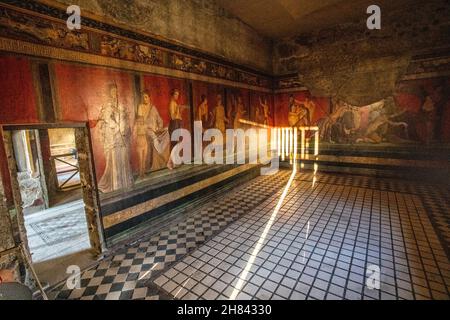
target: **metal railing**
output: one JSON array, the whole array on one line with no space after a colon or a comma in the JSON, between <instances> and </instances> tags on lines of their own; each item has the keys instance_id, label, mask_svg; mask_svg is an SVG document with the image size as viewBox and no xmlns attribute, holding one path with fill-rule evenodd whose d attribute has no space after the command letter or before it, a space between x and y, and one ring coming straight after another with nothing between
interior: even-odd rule
<instances>
[{"instance_id":1,"label":"metal railing","mask_svg":"<svg viewBox=\"0 0 450 320\"><path fill-rule=\"evenodd\" d=\"M67 169L59 171L56 169L56 176L58 183L58 188L62 191L67 184L67 183L73 179L80 171L78 163L78 155L76 151L70 153L62 154L51 156L51 160L54 162L55 168L57 168L57 162L59 162L69 166L69 169ZM72 173L71 175L60 184L60 182L58 178L58 176L62 174L66 174L67 173ZM66 160L67 157L72 157L77 160L76 164L71 163L67 161ZM76 184L69 186L72 187L80 185L80 183L76 183Z\"/></svg>"}]
</instances>

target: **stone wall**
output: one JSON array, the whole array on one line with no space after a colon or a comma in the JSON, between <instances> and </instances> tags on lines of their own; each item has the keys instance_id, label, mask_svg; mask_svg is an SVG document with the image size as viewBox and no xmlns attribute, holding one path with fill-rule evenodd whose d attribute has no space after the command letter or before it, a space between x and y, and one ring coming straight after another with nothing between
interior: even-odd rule
<instances>
[{"instance_id":1,"label":"stone wall","mask_svg":"<svg viewBox=\"0 0 450 320\"><path fill-rule=\"evenodd\" d=\"M58 0L45 2L56 2L66 5L79 5L82 11L102 16L109 21L113 23L123 24L136 30L141 30L190 47L216 55L239 64L250 66L269 73L272 71L272 46L271 41L259 35L251 28L218 6L214 0L145 0L132 1L128 0Z\"/></svg>"},{"instance_id":2,"label":"stone wall","mask_svg":"<svg viewBox=\"0 0 450 320\"><path fill-rule=\"evenodd\" d=\"M425 53L433 53L443 49L450 44L450 0L432 0L425 2L418 1L410 6L394 11L384 11L381 7L381 30L368 30L366 26L367 13L362 12L360 21L350 23L279 41L274 46L274 70L277 75L299 73L299 81L311 91L313 95L331 97L337 100L342 99L353 105L365 105L392 95L395 91L395 85L407 69L413 56Z\"/></svg>"},{"instance_id":3,"label":"stone wall","mask_svg":"<svg viewBox=\"0 0 450 320\"><path fill-rule=\"evenodd\" d=\"M15 246L11 223L8 210L6 205L6 201L4 193L3 184L0 176L0 252L13 248ZM13 269L17 272L17 264L14 256L11 254L6 256L0 257L0 270L5 269Z\"/></svg>"}]
</instances>

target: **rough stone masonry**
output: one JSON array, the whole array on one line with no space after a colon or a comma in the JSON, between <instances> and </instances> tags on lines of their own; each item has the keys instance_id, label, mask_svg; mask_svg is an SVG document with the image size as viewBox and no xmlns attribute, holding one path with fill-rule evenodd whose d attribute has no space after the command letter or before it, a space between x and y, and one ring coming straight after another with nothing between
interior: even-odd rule
<instances>
[{"instance_id":1,"label":"rough stone masonry","mask_svg":"<svg viewBox=\"0 0 450 320\"><path fill-rule=\"evenodd\" d=\"M314 96L324 96L336 99L343 99L347 102L354 105L365 105L386 98L394 93L396 83L405 72L413 56L417 54L432 52L444 47L450 43L450 26L448 16L450 9L450 0L430 0L425 7L413 3L410 7L393 10L381 10L381 30L369 30L366 26L367 15L363 12L361 20L277 41L274 50L274 70L276 74L284 74L299 73L301 83L309 89Z\"/></svg>"}]
</instances>

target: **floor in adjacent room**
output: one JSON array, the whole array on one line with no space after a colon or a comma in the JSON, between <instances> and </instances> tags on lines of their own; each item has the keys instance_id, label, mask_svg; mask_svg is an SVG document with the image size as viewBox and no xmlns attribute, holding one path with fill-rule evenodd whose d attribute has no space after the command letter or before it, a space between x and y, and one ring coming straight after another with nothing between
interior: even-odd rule
<instances>
[{"instance_id":1,"label":"floor in adjacent room","mask_svg":"<svg viewBox=\"0 0 450 320\"><path fill-rule=\"evenodd\" d=\"M33 263L38 263L58 258L85 250L90 249L90 244L86 219L83 200L78 200L61 204L54 207L36 213L30 214L25 216L25 226L27 231L28 243L32 257Z\"/></svg>"},{"instance_id":2,"label":"floor in adjacent room","mask_svg":"<svg viewBox=\"0 0 450 320\"><path fill-rule=\"evenodd\" d=\"M450 191L448 186L423 184L402 180L377 178L353 175L301 172L291 177L291 171L281 170L277 175L261 176L225 194L217 194L215 198L194 210L185 219L119 250L94 268L83 272L80 289L59 288L58 299L327 299L450 299L450 281L449 247L450 241ZM373 280L378 267L380 271L380 290L373 289Z\"/></svg>"}]
</instances>

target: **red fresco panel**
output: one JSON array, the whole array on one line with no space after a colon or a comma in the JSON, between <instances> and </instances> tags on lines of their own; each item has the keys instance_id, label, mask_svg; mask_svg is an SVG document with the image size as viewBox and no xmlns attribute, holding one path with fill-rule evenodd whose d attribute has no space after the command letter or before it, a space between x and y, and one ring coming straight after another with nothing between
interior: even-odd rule
<instances>
[{"instance_id":1,"label":"red fresco panel","mask_svg":"<svg viewBox=\"0 0 450 320\"><path fill-rule=\"evenodd\" d=\"M395 100L398 108L405 111L403 120L408 123L408 129L411 140L423 142L427 140L427 135L431 134L429 131L430 126L439 140L444 141L449 141L450 121L449 110L450 96L449 98L450 86L450 78L434 78L432 79L426 79L410 81L405 81L400 83L395 96ZM433 110L427 113L424 108L427 98Z\"/></svg>"},{"instance_id":2,"label":"red fresco panel","mask_svg":"<svg viewBox=\"0 0 450 320\"><path fill-rule=\"evenodd\" d=\"M233 104L237 104L239 97L242 99L243 108L245 112L242 118L247 120L251 120L250 107L250 93L247 89L233 88L227 88L227 101L226 109L228 117L230 121L228 125L229 128L233 128L233 119L235 112L234 108L237 107Z\"/></svg>"},{"instance_id":3,"label":"red fresco panel","mask_svg":"<svg viewBox=\"0 0 450 320\"><path fill-rule=\"evenodd\" d=\"M105 167L105 159L104 152L101 141L101 132L95 127L102 105L108 101L108 86L113 83L116 83L118 89L119 101L128 111L129 115L129 122L131 127L133 126L135 105L132 77L130 74L103 68L87 67L70 64L56 64L55 69L57 96L61 118L64 121L89 121L91 127L93 147L97 178L102 177Z\"/></svg>"},{"instance_id":4,"label":"red fresco panel","mask_svg":"<svg viewBox=\"0 0 450 320\"><path fill-rule=\"evenodd\" d=\"M156 106L160 115L164 122L166 128L169 124L170 119L169 112L169 104L172 90L179 89L180 96L178 101L179 105L187 107L182 109L183 128L190 130L191 126L189 102L189 95L188 88L185 81L179 79L156 76L145 75L143 78L143 86L142 90L146 90L150 91L153 104Z\"/></svg>"},{"instance_id":5,"label":"red fresco panel","mask_svg":"<svg viewBox=\"0 0 450 320\"><path fill-rule=\"evenodd\" d=\"M258 107L260 113L262 117L264 113L260 104L260 97L263 104L266 100L269 107L269 125L273 125L274 123L274 110L273 101L270 94L252 91L250 95L250 116L252 120L252 121L256 121L256 122L261 123L263 122L263 118L259 119L256 119L256 110Z\"/></svg>"},{"instance_id":6,"label":"red fresco panel","mask_svg":"<svg viewBox=\"0 0 450 320\"><path fill-rule=\"evenodd\" d=\"M314 111L312 115L311 122L312 125L316 125L320 120L325 118L329 115L330 105L330 99L325 97L312 97L308 91L299 91L301 92L289 93L277 94L275 97L275 108L274 106L275 114L275 126L288 126L289 103L289 99L292 94L296 100L297 100L301 103L305 101L306 98L311 99L315 106Z\"/></svg>"},{"instance_id":7,"label":"red fresco panel","mask_svg":"<svg viewBox=\"0 0 450 320\"><path fill-rule=\"evenodd\" d=\"M208 107L209 113L212 113L216 104L218 94L222 95L222 99L224 99L223 95L224 93L224 87L216 84L207 84L209 83L195 81L193 84L193 93L194 113L196 116L198 107L201 103L201 98L204 94L207 98ZM209 118L210 120L210 115Z\"/></svg>"},{"instance_id":8,"label":"red fresco panel","mask_svg":"<svg viewBox=\"0 0 450 320\"><path fill-rule=\"evenodd\" d=\"M33 79L30 61L26 58L6 56L7 57L0 57L0 86L1 90L0 99L0 123L7 124L32 123L39 122L37 106L37 100L35 90L33 83Z\"/></svg>"},{"instance_id":9,"label":"red fresco panel","mask_svg":"<svg viewBox=\"0 0 450 320\"><path fill-rule=\"evenodd\" d=\"M0 86L1 90L0 97L0 124L14 124L37 123L39 122L36 93L33 83L33 78L30 59L10 56L4 56L0 58ZM8 201L8 205L12 205L12 189L7 161L0 161L0 173L2 177L5 195ZM6 159L5 149L3 143L0 143L0 159ZM0 132L0 141L4 140Z\"/></svg>"}]
</instances>

